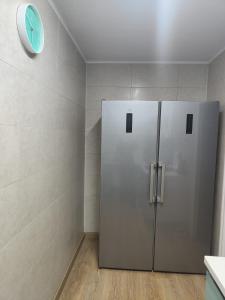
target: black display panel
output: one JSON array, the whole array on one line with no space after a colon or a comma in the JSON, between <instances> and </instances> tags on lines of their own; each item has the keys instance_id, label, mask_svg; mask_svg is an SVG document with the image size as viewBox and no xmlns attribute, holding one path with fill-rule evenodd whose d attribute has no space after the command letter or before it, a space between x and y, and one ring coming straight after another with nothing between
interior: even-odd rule
<instances>
[{"instance_id":1,"label":"black display panel","mask_svg":"<svg viewBox=\"0 0 225 300\"><path fill-rule=\"evenodd\" d=\"M186 123L186 134L192 134L193 126L193 114L187 114Z\"/></svg>"},{"instance_id":2,"label":"black display panel","mask_svg":"<svg viewBox=\"0 0 225 300\"><path fill-rule=\"evenodd\" d=\"M130 133L132 132L133 114L131 113L127 113L126 116L126 133Z\"/></svg>"}]
</instances>

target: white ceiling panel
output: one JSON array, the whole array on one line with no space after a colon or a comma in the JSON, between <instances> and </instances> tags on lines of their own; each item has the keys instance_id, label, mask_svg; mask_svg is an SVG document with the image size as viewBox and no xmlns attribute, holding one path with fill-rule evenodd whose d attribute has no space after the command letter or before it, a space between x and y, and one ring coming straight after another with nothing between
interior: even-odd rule
<instances>
[{"instance_id":1,"label":"white ceiling panel","mask_svg":"<svg viewBox=\"0 0 225 300\"><path fill-rule=\"evenodd\" d=\"M225 0L62 0L51 0L55 6L87 61L109 61L116 62L120 61L143 62L208 62L225 48Z\"/></svg>"}]
</instances>

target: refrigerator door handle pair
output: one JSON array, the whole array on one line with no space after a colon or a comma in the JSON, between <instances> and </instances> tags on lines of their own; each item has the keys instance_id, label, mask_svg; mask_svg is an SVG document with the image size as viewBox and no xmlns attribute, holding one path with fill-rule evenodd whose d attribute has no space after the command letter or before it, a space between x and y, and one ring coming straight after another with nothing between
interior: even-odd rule
<instances>
[{"instance_id":1,"label":"refrigerator door handle pair","mask_svg":"<svg viewBox=\"0 0 225 300\"><path fill-rule=\"evenodd\" d=\"M150 196L149 203L151 204L155 203L156 198L157 199L157 203L161 203L161 205L164 201L164 196L165 178L165 170L166 166L165 163L159 162L158 165L158 176L159 174L159 170L161 170L160 183L160 196L156 195L156 177L157 163L153 162L150 165L150 190L149 192Z\"/></svg>"}]
</instances>

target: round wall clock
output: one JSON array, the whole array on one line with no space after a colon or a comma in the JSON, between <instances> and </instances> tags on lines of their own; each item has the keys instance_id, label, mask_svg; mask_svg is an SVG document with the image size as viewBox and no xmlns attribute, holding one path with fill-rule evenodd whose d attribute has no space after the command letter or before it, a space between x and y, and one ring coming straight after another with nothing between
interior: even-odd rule
<instances>
[{"instance_id":1,"label":"round wall clock","mask_svg":"<svg viewBox=\"0 0 225 300\"><path fill-rule=\"evenodd\" d=\"M44 47L44 29L41 17L38 11L38 10L33 4L29 3L24 3L19 6L17 12L17 25L20 38L25 48L31 53L36 54L41 53Z\"/></svg>"}]
</instances>

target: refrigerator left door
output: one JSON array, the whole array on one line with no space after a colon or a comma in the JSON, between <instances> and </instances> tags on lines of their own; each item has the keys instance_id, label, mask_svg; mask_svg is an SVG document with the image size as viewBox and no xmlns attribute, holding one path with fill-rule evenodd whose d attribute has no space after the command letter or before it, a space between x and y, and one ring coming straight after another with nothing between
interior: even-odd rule
<instances>
[{"instance_id":1,"label":"refrigerator left door","mask_svg":"<svg viewBox=\"0 0 225 300\"><path fill-rule=\"evenodd\" d=\"M103 101L102 106L102 127L101 170L101 189L100 212L100 232L99 255L99 266L109 268L144 270L152 270L153 258L154 226L155 217L154 208L154 204L150 204L150 196L154 190L150 190L150 182L154 172L152 167L152 175L150 165L156 161L158 114L158 102L138 101Z\"/></svg>"}]
</instances>

